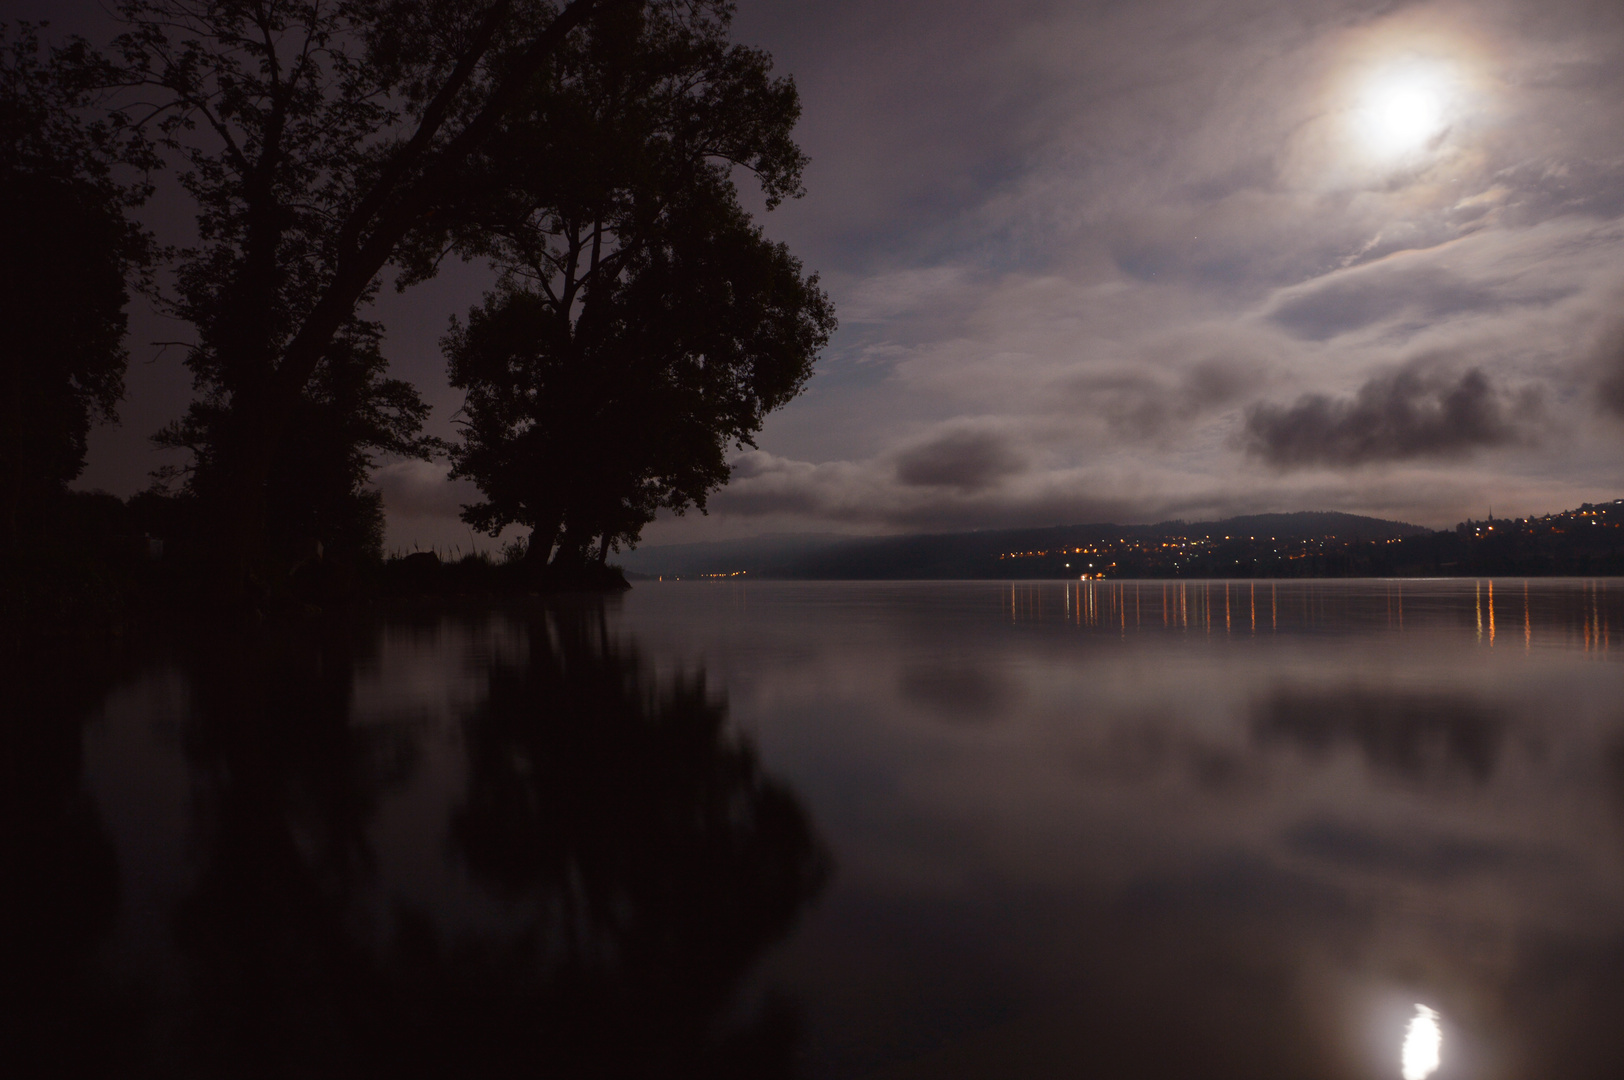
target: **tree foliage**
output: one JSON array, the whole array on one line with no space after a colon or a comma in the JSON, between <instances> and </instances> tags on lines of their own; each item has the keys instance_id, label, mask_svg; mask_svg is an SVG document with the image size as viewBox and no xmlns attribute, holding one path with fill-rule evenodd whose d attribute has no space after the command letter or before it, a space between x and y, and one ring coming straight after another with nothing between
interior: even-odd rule
<instances>
[{"instance_id":1,"label":"tree foliage","mask_svg":"<svg viewBox=\"0 0 1624 1080\"><path fill-rule=\"evenodd\" d=\"M541 0L128 0L118 8L129 29L114 42L122 61L123 115L158 141L180 168L178 178L197 206L197 242L178 259L173 311L197 329L189 359L201 396L197 407L171 436L199 449L193 483L214 505L219 553L228 569L248 573L262 549L278 463L288 459L300 421L321 398L321 375L384 395L357 399L357 408L397 400L396 425L421 412L390 386L336 369L351 361L365 368L371 353L356 344L376 335L358 315L405 235L455 185L464 165L574 27L596 9L634 0L575 0L561 9Z\"/></svg>"},{"instance_id":2,"label":"tree foliage","mask_svg":"<svg viewBox=\"0 0 1624 1080\"><path fill-rule=\"evenodd\" d=\"M464 443L452 453L456 472L476 480L486 500L465 510L465 520L494 534L510 523L531 526L531 556L576 561L633 542L658 509L705 508L707 494L728 479L727 451L750 443L768 413L799 393L835 322L827 298L784 245L768 241L740 203L734 172L753 174L769 207L798 194L805 159L790 136L800 108L792 80L772 77L767 54L728 42L730 4L653 3L598 22L563 49L545 81L469 167L471 197L447 209L415 237L413 273L423 275L448 251L490 259L503 270L503 284L444 340L453 385L465 390Z\"/></svg>"},{"instance_id":3,"label":"tree foliage","mask_svg":"<svg viewBox=\"0 0 1624 1080\"><path fill-rule=\"evenodd\" d=\"M378 453L427 455L434 447L419 435L426 409L411 386L384 377L380 327L362 314L391 262L403 287L430 277L447 253L491 260L503 271L499 289L448 340L456 382L468 392L468 439L453 463L484 485L488 499L468 517L493 532L514 521L533 526L536 552L580 559L633 540L658 508L705 508L707 494L728 477L727 450L750 442L768 412L798 393L834 323L826 297L784 246L768 242L741 204L734 174L752 173L769 208L799 193L804 158L790 135L799 107L792 81L773 77L768 55L729 42L730 4L714 0L123 0L113 63L75 44L56 66L80 95L113 94L101 121L61 144L63 182L39 194L12 168L4 181L83 232L75 305L92 319L51 319L84 335L71 382L75 408L110 413L122 367L122 271L129 267L128 190L109 182L104 143L155 149L196 208L195 237L176 254L162 303L195 329L187 357L198 399L158 442L191 451L186 484L204 510L218 566L241 586L250 585L269 537L284 549L316 540L375 551L378 507L363 486ZM69 476L83 457L83 422L53 474ZM16 229L17 251L43 244Z\"/></svg>"},{"instance_id":4,"label":"tree foliage","mask_svg":"<svg viewBox=\"0 0 1624 1080\"><path fill-rule=\"evenodd\" d=\"M95 419L113 420L124 388L127 276L146 267L149 253L145 235L125 216L145 195L144 185L119 178L120 163L145 164L144 146L113 119L89 117L96 98L83 76L99 62L79 43L55 54L45 52L35 29L25 25L12 32L0 24L0 281L0 510L4 544L15 545L84 467L88 432Z\"/></svg>"},{"instance_id":5,"label":"tree foliage","mask_svg":"<svg viewBox=\"0 0 1624 1080\"><path fill-rule=\"evenodd\" d=\"M333 342L301 396L266 484L267 538L275 549L292 556L309 552L313 542L346 559L381 557L384 521L380 495L366 486L379 454L427 458L439 444L420 433L429 410L412 384L385 377L387 362L380 349L381 325L356 320ZM186 415L157 435L159 445L187 449L195 462L186 487L208 504L223 497L209 486L230 480L213 457L227 436L222 430L229 424L229 400L218 386L205 386L205 395L191 405Z\"/></svg>"}]
</instances>

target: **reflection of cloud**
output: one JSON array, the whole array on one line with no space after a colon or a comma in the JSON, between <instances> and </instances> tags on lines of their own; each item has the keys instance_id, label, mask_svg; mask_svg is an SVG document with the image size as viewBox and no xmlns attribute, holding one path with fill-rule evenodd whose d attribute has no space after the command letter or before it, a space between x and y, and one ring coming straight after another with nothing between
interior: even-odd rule
<instances>
[{"instance_id":1,"label":"reflection of cloud","mask_svg":"<svg viewBox=\"0 0 1624 1080\"><path fill-rule=\"evenodd\" d=\"M1475 698L1451 694L1377 691L1354 687L1328 691L1280 689L1259 703L1253 713L1253 736L1260 744L1289 743L1320 756L1347 744L1358 749L1370 767L1416 780L1443 772L1461 771L1482 782L1495 771L1507 723L1499 709Z\"/></svg>"},{"instance_id":2,"label":"reflection of cloud","mask_svg":"<svg viewBox=\"0 0 1624 1080\"><path fill-rule=\"evenodd\" d=\"M1305 822L1290 829L1285 836L1286 847L1297 854L1351 869L1409 879L1442 882L1485 873L1502 872L1525 865L1527 858L1504 843L1488 843L1475 839L1414 831L1379 831L1356 825L1321 819Z\"/></svg>"},{"instance_id":3,"label":"reflection of cloud","mask_svg":"<svg viewBox=\"0 0 1624 1080\"><path fill-rule=\"evenodd\" d=\"M1430 457L1457 457L1478 449L1515 443L1524 438L1528 419L1539 416L1538 398L1529 392L1517 400L1497 389L1480 369L1470 369L1454 379L1415 365L1368 380L1351 399L1334 399L1322 394L1305 394L1290 406L1259 404L1250 409L1246 422L1249 451L1272 464L1285 467L1316 465L1347 466Z\"/></svg>"},{"instance_id":4,"label":"reflection of cloud","mask_svg":"<svg viewBox=\"0 0 1624 1080\"><path fill-rule=\"evenodd\" d=\"M911 666L904 670L900 683L902 695L947 719L982 721L998 719L1014 704L1015 688L991 670L961 658L953 661Z\"/></svg>"},{"instance_id":5,"label":"reflection of cloud","mask_svg":"<svg viewBox=\"0 0 1624 1080\"><path fill-rule=\"evenodd\" d=\"M1044 1007L1071 1004L1054 988L1084 983L1104 1001L1070 1011L1052 1032L1022 1028L972 1059L962 1046L896 1076L999 1075L1032 1061L1021 1075L1110 1073L1120 1060L1159 1076L1246 1077L1298 1075L1303 1059L1322 1062L1328 1075L1396 1075L1404 1018L1419 999L1453 1017L1462 998L1487 1005L1496 1033L1519 1037L1552 1020L1590 1029L1585 1039L1535 1038L1565 1055L1562 1076L1618 1076L1619 1042L1603 1035L1621 997L1619 830L1604 762L1617 737L1616 679L1540 633L1576 613L1580 590L1533 583L1535 650L1508 663L1487 647L1470 649L1471 584L1405 585L1406 632L1372 628L1360 613L1383 607L1383 591L1351 584L1329 603L1334 625L1367 629L1351 637L1282 621L1279 636L1172 640L1144 633L1078 635L1058 586L1027 590L1019 627L996 628L1015 589L976 583L857 587L811 604L799 585L757 585L747 636L734 616L678 621L657 617L663 649L751 663L752 718L814 806L827 806L843 877L808 938L790 945L801 963L845 965L812 1006L846 1008L854 984L868 1003L939 1001L991 972L1017 972ZM1303 1029L1317 1036L1350 1032L1355 1006L1398 985L1405 995L1373 1069L1322 1043L1268 1071L1251 1054L1274 1037L1247 1026L1313 1010ZM994 724L924 723L953 690L951 669L964 661L1019 688ZM1107 1058L1106 1048L1157 1046L1174 1024L1182 1057ZM1281 610L1324 595L1324 586L1281 589ZM720 614L739 601L715 591L703 610ZM1450 1069L1470 1071L1467 1058L1446 1048ZM1305 680L1280 687L1282 666ZM1094 1024L1075 1044L1058 1036ZM1553 1004L1551 985L1575 988ZM1219 1063L1215 1046L1241 1052Z\"/></svg>"}]
</instances>

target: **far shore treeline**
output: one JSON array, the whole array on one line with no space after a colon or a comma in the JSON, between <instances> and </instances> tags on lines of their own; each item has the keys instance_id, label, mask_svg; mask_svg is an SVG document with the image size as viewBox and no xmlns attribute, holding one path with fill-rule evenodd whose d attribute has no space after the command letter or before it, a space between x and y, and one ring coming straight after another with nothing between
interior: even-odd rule
<instances>
[{"instance_id":1,"label":"far shore treeline","mask_svg":"<svg viewBox=\"0 0 1624 1080\"><path fill-rule=\"evenodd\" d=\"M728 452L750 444L768 412L800 393L835 323L828 297L785 246L768 240L742 204L738 181L755 186L767 210L800 194L805 158L791 136L800 108L793 81L773 74L768 54L730 41L732 6L722 0L286 0L124 0L112 40L53 39L48 26L0 24L0 298L7 330L0 359L0 608L7 619L72 619L121 591L248 610L347 600L378 580L383 508L366 480L382 456L444 459L482 493L463 518L494 537L510 525L530 530L504 581L512 588L604 587L621 581L607 557L634 542L657 511L697 509L729 477ZM196 392L190 407L152 437L186 459L128 502L68 492L83 468L90 425L116 419L127 359L126 306L135 291L190 329L181 347ZM428 408L414 385L387 377L387 328L369 315L382 283L410 290L451 258L488 263L496 285L471 312L447 315L444 349L450 383L465 393L458 438L448 443L423 435ZM181 227L146 209L157 191L193 209Z\"/></svg>"}]
</instances>

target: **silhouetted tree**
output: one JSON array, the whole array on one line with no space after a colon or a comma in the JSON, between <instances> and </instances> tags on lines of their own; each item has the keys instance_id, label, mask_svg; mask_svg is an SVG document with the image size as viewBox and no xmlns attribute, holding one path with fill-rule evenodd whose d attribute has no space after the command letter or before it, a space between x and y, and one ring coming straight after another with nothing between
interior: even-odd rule
<instances>
[{"instance_id":1,"label":"silhouetted tree","mask_svg":"<svg viewBox=\"0 0 1624 1080\"><path fill-rule=\"evenodd\" d=\"M530 558L566 565L634 541L658 508L705 508L707 494L728 479L728 448L750 443L767 413L799 393L835 323L828 299L785 246L768 242L740 204L733 171L743 168L758 180L769 208L799 192L804 158L790 136L800 108L792 80L772 77L767 54L728 42L731 5L711 2L651 5L597 23L562 51L551 75L470 166L476 194L435 219L438 230L420 232L413 272L425 274L448 249L491 259L504 273L503 286L453 328L444 343L453 385L465 390L464 443L452 453L455 471L476 480L486 500L465 510L464 519L494 535L510 523L531 526Z\"/></svg>"},{"instance_id":2,"label":"silhouetted tree","mask_svg":"<svg viewBox=\"0 0 1624 1080\"><path fill-rule=\"evenodd\" d=\"M381 326L356 319L334 340L304 390L283 439L283 448L266 480L267 538L282 555L296 558L316 542L343 559L381 558L384 522L380 495L366 487L378 453L427 459L439 443L420 434L429 409L409 382L383 377L388 364L380 350ZM190 450L193 464L186 474L185 492L217 506L229 496L214 486L230 482L230 472L218 467L216 456L230 422L228 401L218 386L204 386L207 395L192 404L184 418L158 433L158 444Z\"/></svg>"},{"instance_id":3,"label":"silhouetted tree","mask_svg":"<svg viewBox=\"0 0 1624 1080\"><path fill-rule=\"evenodd\" d=\"M114 650L77 640L69 648L32 641L27 645L0 644L0 826L0 1067L11 1073L27 1071L31 1060L63 1075L112 1075L142 1016L136 998L110 979L100 950L116 930L121 889L117 853L84 776L84 735L109 689L129 671Z\"/></svg>"},{"instance_id":4,"label":"silhouetted tree","mask_svg":"<svg viewBox=\"0 0 1624 1080\"><path fill-rule=\"evenodd\" d=\"M475 878L509 901L522 920L514 937L514 964L453 964L465 992L480 982L510 988L507 1000L466 999L439 1012L485 1032L484 1075L787 1077L792 1071L793 1017L770 1004L748 1020L735 1000L740 984L766 948L785 937L827 878L829 862L796 795L764 771L752 745L729 728L725 703L708 691L702 672L657 679L631 644L614 639L600 604L555 607L527 626L528 653L492 669L489 694L464 723L469 762L467 801L452 820L453 843Z\"/></svg>"},{"instance_id":5,"label":"silhouetted tree","mask_svg":"<svg viewBox=\"0 0 1624 1080\"><path fill-rule=\"evenodd\" d=\"M122 81L133 95L125 113L155 134L182 162L179 180L197 203L198 243L178 263L176 313L194 324L197 336L189 359L210 417L194 431L208 444L195 482L215 500L216 543L224 571L245 585L264 544L271 479L322 364L342 364L368 332L356 316L405 233L464 182L464 166L547 65L570 31L597 9L637 0L574 0L559 10L545 0L128 0L119 9L130 29L115 42L124 60Z\"/></svg>"},{"instance_id":6,"label":"silhouetted tree","mask_svg":"<svg viewBox=\"0 0 1624 1080\"><path fill-rule=\"evenodd\" d=\"M142 185L118 181L114 169L120 161L143 161L142 146L114 121L85 118L95 101L84 76L100 67L100 60L78 43L48 56L31 26L12 31L0 23L0 267L0 545L14 548L84 468L87 435L94 419L113 420L124 388L127 275L144 267L149 253L142 234L124 215L145 194Z\"/></svg>"},{"instance_id":7,"label":"silhouetted tree","mask_svg":"<svg viewBox=\"0 0 1624 1080\"><path fill-rule=\"evenodd\" d=\"M200 859L194 883L171 915L175 941L189 976L189 998L168 1020L177 1027L162 1074L186 1076L369 1076L378 1051L357 1037L383 996L376 945L367 933L360 905L374 868L368 835L381 798L409 778L418 757L419 742L409 718L374 718L367 725L350 722L355 667L376 647L377 632L327 620L321 627L233 629L201 636L184 644L192 704L182 735L193 776L194 845Z\"/></svg>"}]
</instances>

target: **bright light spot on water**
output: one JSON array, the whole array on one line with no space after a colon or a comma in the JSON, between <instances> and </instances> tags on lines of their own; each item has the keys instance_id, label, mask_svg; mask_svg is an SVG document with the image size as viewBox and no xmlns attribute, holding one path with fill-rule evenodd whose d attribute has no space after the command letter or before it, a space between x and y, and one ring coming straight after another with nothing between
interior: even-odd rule
<instances>
[{"instance_id":1,"label":"bright light spot on water","mask_svg":"<svg viewBox=\"0 0 1624 1080\"><path fill-rule=\"evenodd\" d=\"M1442 1037L1437 1012L1426 1006L1417 1004L1415 1013L1408 1024L1402 1049L1401 1062L1403 1080L1423 1080L1437 1070L1440 1064L1440 1053Z\"/></svg>"}]
</instances>

